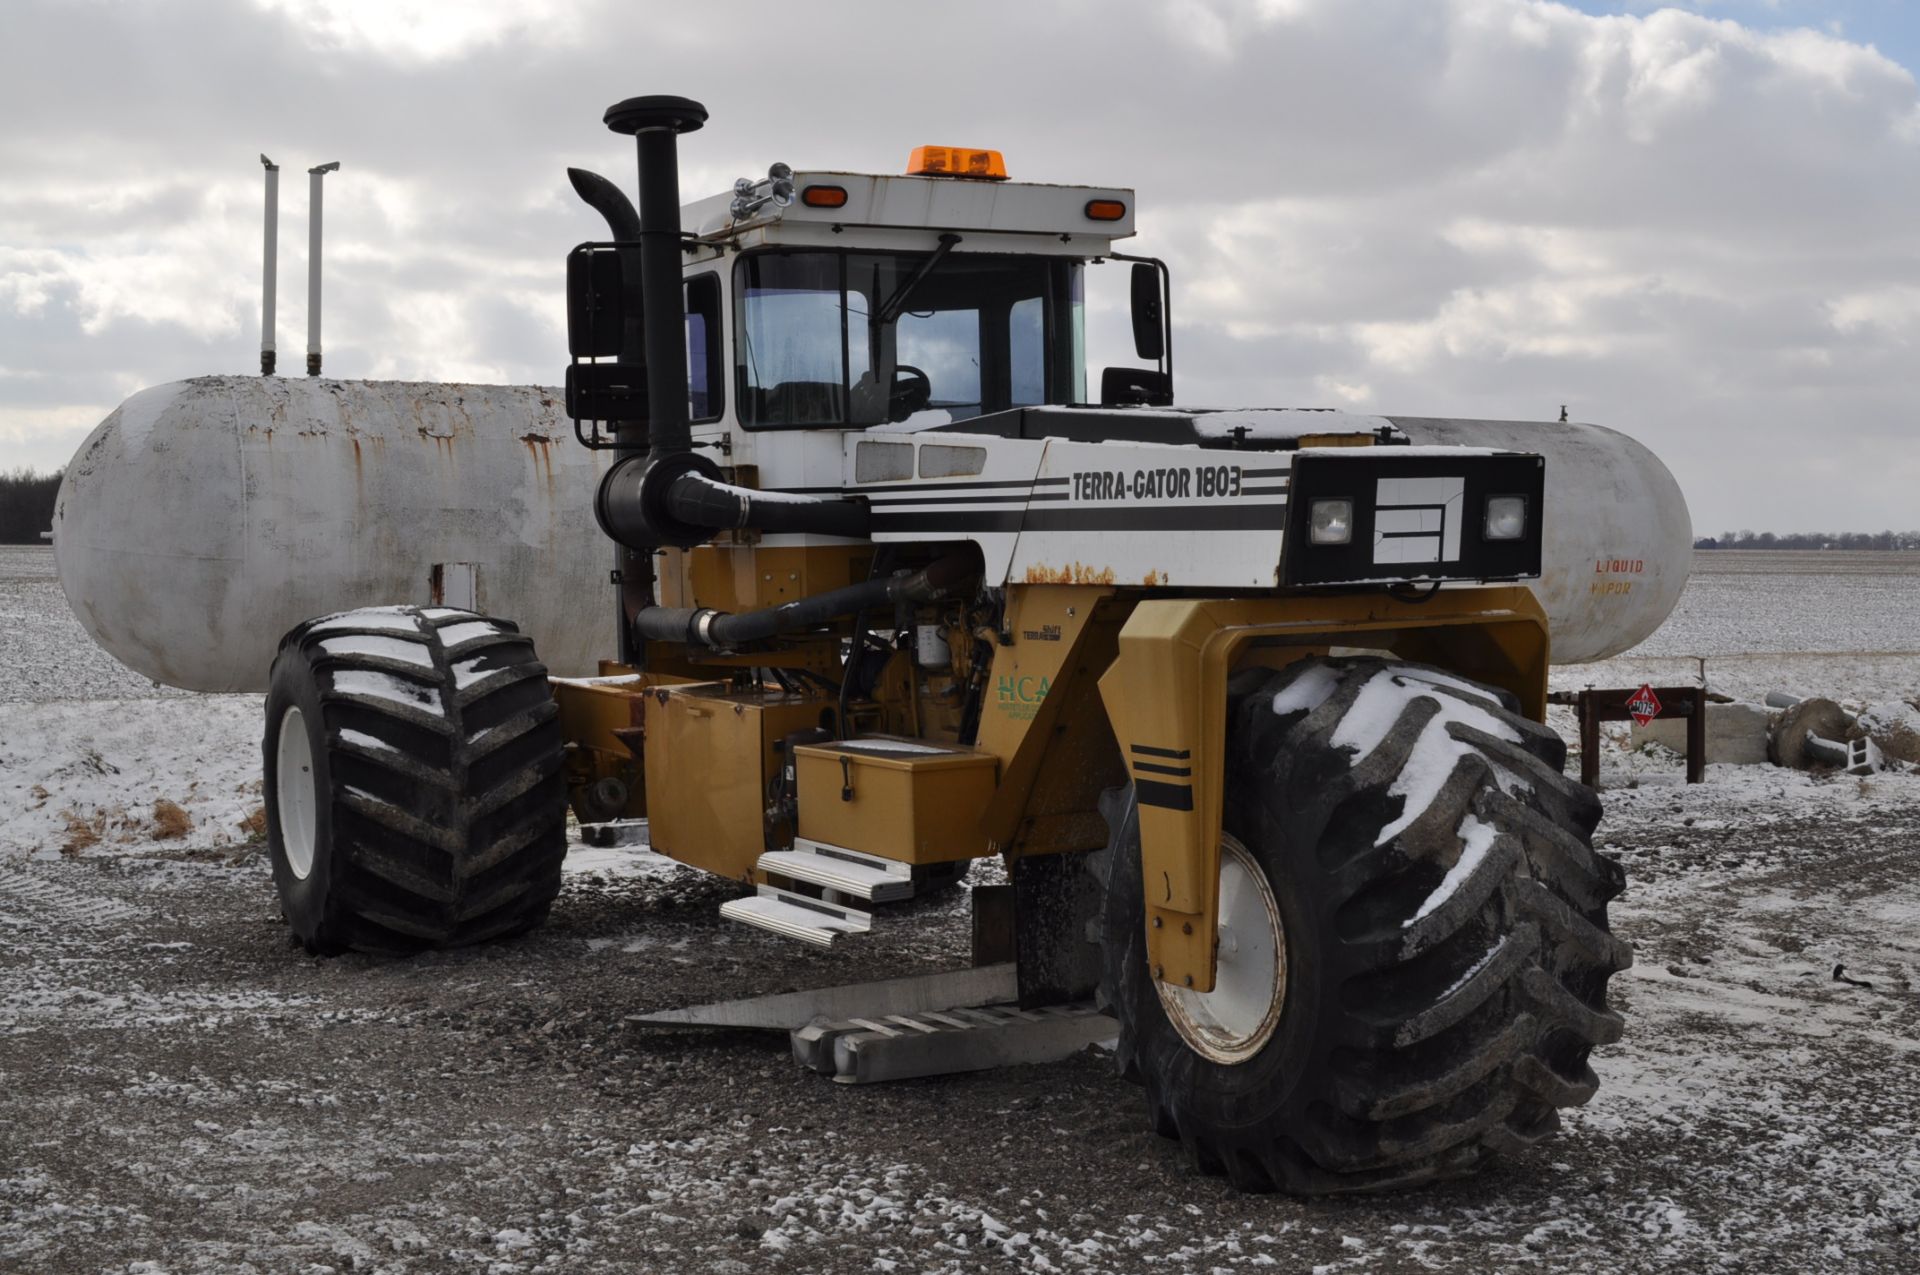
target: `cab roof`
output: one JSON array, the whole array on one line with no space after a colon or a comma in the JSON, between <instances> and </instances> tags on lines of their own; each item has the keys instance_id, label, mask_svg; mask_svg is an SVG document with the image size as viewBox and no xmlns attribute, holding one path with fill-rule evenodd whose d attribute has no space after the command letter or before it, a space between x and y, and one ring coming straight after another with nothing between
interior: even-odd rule
<instances>
[{"instance_id":1,"label":"cab roof","mask_svg":"<svg viewBox=\"0 0 1920 1275\"><path fill-rule=\"evenodd\" d=\"M994 250L1084 257L1104 255L1114 241L1134 235L1134 193L1131 189L985 180L945 176L883 175L816 170L793 173L796 199L784 208L769 202L745 220L735 221L730 215L731 192L700 200L683 208L683 224L703 240L742 249L782 245L919 249L933 244L940 233L955 232L965 237L958 251ZM1096 220L1089 212L1101 204L1105 218Z\"/></svg>"}]
</instances>

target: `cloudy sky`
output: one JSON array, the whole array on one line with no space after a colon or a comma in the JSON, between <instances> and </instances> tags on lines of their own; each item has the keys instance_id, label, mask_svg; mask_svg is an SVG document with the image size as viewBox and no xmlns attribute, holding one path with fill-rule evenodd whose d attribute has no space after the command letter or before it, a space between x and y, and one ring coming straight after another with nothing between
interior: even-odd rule
<instances>
[{"instance_id":1,"label":"cloudy sky","mask_svg":"<svg viewBox=\"0 0 1920 1275\"><path fill-rule=\"evenodd\" d=\"M555 383L565 359L560 306L564 250L601 229L565 186L569 163L632 182L632 145L599 125L605 105L638 92L674 92L706 101L713 121L683 147L683 192L709 194L772 162L890 172L924 141L1000 147L1016 179L1129 184L1139 191L1140 248L1173 263L1181 401L1209 405L1332 405L1389 413L1533 418L1571 413L1637 434L1667 459L1688 493L1697 530L1920 527L1920 16L1909 0L1705 0L1663 9L1629 0L1033 0L914 3L657 4L649 0L3 0L0 25L0 466L57 467L112 405L139 387L195 374L257 370L261 150L282 163L281 368L298 372L304 348L306 167L328 159L326 368L330 376Z\"/></svg>"}]
</instances>

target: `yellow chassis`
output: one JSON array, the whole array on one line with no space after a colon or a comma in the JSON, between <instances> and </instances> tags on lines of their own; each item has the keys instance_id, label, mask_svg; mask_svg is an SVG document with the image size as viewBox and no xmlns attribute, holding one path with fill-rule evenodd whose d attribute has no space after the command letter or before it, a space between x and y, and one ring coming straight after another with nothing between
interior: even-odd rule
<instances>
[{"instance_id":1,"label":"yellow chassis","mask_svg":"<svg viewBox=\"0 0 1920 1275\"><path fill-rule=\"evenodd\" d=\"M1381 650L1509 690L1536 720L1544 715L1549 642L1544 614L1528 589L1516 586L1445 589L1413 602L1378 593L1172 599L1108 584L1034 584L1011 586L974 744L997 760L998 783L979 817L985 850L1008 859L1099 848L1109 835L1098 805L1101 792L1132 780L1138 800L1149 962L1155 979L1204 991L1214 987L1218 864L1222 822L1228 677L1244 666L1280 667L1308 656L1344 650ZM836 661L833 639L778 654L704 658L694 667L663 650L654 670L626 683L555 682L576 788L609 773L632 779L645 698L726 674L732 665L776 663L829 670ZM761 853L757 811L752 819L708 820L675 857L733 878L757 879L750 867ZM666 819L673 792L647 794L637 781L626 813Z\"/></svg>"}]
</instances>

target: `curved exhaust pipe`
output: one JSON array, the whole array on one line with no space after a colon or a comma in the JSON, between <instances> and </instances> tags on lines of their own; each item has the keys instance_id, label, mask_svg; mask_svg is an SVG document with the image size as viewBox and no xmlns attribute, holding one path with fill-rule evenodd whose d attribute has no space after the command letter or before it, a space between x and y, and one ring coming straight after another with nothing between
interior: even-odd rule
<instances>
[{"instance_id":1,"label":"curved exhaust pipe","mask_svg":"<svg viewBox=\"0 0 1920 1275\"><path fill-rule=\"evenodd\" d=\"M607 224L610 239L617 243L633 244L640 236L640 218L632 203L618 186L607 178L588 170L570 167L566 170L569 182L582 200L602 215ZM619 363L636 364L645 363L644 327L642 319L642 262L637 249L620 249L624 318Z\"/></svg>"}]
</instances>

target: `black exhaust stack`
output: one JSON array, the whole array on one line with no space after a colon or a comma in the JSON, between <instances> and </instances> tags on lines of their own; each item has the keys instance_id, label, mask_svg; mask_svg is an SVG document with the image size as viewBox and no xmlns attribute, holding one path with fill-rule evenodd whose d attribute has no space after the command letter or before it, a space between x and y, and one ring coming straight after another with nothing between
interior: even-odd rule
<instances>
[{"instance_id":1,"label":"black exhaust stack","mask_svg":"<svg viewBox=\"0 0 1920 1275\"><path fill-rule=\"evenodd\" d=\"M592 247L611 248L619 263L622 324L617 343L588 332L585 343L575 341L575 314L590 317L602 304L591 269L574 276L574 258L569 258L570 345L577 361L568 376L569 409L576 419L612 420L618 459L602 480L594 510L602 529L622 547L617 568L621 594L621 652L623 663L642 663L645 637L659 640L661 617L654 600L652 553L662 547L692 548L711 539L717 530L745 528L851 537L865 536L870 513L864 503L830 500L763 499L758 491L727 484L714 460L694 450L690 433L677 146L678 135L702 128L708 115L702 104L673 95L630 98L607 109L603 120L613 132L635 136L639 171L638 213L614 184L584 170L568 170L575 191L606 218L614 244L576 248L575 258ZM639 383L645 382L646 451L637 438ZM604 357L618 350L618 365L582 365L579 356Z\"/></svg>"},{"instance_id":2,"label":"black exhaust stack","mask_svg":"<svg viewBox=\"0 0 1920 1275\"><path fill-rule=\"evenodd\" d=\"M607 109L603 122L614 132L636 137L639 183L639 221L638 232L648 389L650 456L655 461L692 451L687 413L688 395L682 276L682 249L677 154L677 136L702 128L708 117L705 106L684 97L658 95L630 98Z\"/></svg>"}]
</instances>

